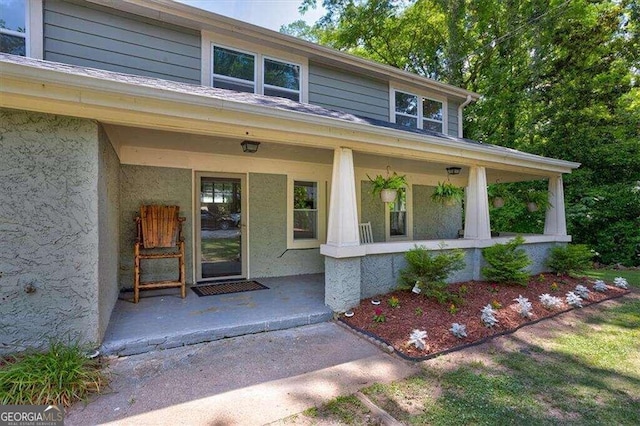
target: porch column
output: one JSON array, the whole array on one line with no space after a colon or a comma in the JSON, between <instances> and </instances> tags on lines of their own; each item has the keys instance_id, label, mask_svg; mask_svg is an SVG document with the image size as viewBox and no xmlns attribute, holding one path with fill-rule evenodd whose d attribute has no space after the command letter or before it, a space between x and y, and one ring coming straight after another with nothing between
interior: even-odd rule
<instances>
[{"instance_id":1,"label":"porch column","mask_svg":"<svg viewBox=\"0 0 640 426\"><path fill-rule=\"evenodd\" d=\"M469 176L468 185L466 191L465 219L464 234L465 239L491 239L487 186L486 171L485 167L471 166L469 172Z\"/></svg>"},{"instance_id":2,"label":"porch column","mask_svg":"<svg viewBox=\"0 0 640 426\"><path fill-rule=\"evenodd\" d=\"M567 235L564 199L563 182L562 174L554 177L549 177L548 190L548 198L550 205L546 212L544 231L544 235Z\"/></svg>"},{"instance_id":3,"label":"porch column","mask_svg":"<svg viewBox=\"0 0 640 426\"><path fill-rule=\"evenodd\" d=\"M355 246L360 244L359 238L357 204L356 199L355 177L352 150L348 148L337 148L334 152L331 191L328 221L327 242L328 246L340 247Z\"/></svg>"},{"instance_id":4,"label":"porch column","mask_svg":"<svg viewBox=\"0 0 640 426\"><path fill-rule=\"evenodd\" d=\"M328 222L327 241L325 245L321 246L321 252L325 257L325 304L336 312L343 312L357 305L361 297L361 260L362 252L359 237L354 166L352 150L348 148L337 148L334 152L334 157Z\"/></svg>"}]
</instances>

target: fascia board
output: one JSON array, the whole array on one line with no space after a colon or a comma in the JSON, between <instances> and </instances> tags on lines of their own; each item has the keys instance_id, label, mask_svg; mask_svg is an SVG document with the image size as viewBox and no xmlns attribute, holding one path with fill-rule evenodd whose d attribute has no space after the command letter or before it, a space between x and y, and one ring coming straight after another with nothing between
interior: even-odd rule
<instances>
[{"instance_id":1,"label":"fascia board","mask_svg":"<svg viewBox=\"0 0 640 426\"><path fill-rule=\"evenodd\" d=\"M229 125L234 124L248 128L253 121L257 127L256 117L261 117L260 125L269 130L285 130L290 133L310 135L340 144L358 142L363 151L390 155L390 149L400 156L419 158L420 154L438 155L445 159L457 158L462 164L473 165L482 162L505 165L509 169L522 167L527 169L552 173L569 173L581 164L557 159L543 157L506 148L444 139L365 124L293 111L212 98L198 94L183 93L160 88L143 86L37 68L0 61L0 72L3 95L0 100L5 107L12 107L11 100L21 96L26 97L46 99L51 102L79 103L86 108L93 106L102 110L109 108L136 113L150 113ZM59 109L39 112L60 113ZM185 125L183 132L192 129ZM292 131L292 122L298 127ZM212 109L217 110L217 114L212 114ZM137 123L133 119L129 124ZM97 119L101 117L84 117Z\"/></svg>"}]
</instances>

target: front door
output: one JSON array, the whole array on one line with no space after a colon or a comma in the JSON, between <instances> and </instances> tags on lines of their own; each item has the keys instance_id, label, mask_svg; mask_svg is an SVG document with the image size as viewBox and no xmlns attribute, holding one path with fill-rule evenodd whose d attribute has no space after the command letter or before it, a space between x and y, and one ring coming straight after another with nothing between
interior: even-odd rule
<instances>
[{"instance_id":1,"label":"front door","mask_svg":"<svg viewBox=\"0 0 640 426\"><path fill-rule=\"evenodd\" d=\"M199 190L196 202L197 208L195 221L197 233L196 237L198 258L198 281L204 281L233 278L241 278L246 276L244 265L243 245L244 223L242 212L242 193L244 177L233 175L214 175L198 173L196 179Z\"/></svg>"}]
</instances>

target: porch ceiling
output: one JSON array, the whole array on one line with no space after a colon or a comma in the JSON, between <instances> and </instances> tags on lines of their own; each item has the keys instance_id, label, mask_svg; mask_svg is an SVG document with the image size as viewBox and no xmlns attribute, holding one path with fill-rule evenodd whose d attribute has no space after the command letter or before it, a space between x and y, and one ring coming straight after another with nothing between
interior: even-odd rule
<instances>
[{"instance_id":1,"label":"porch ceiling","mask_svg":"<svg viewBox=\"0 0 640 426\"><path fill-rule=\"evenodd\" d=\"M261 142L257 153L251 154L244 154L241 147L242 139L231 138L222 136L212 136L124 126L103 123L103 127L111 140L119 149L126 146L167 150L185 151L199 153L226 155L251 156L251 158L261 158L327 164L332 164L333 158L333 150L287 144L282 144L270 142ZM259 139L247 137L247 139L260 142Z\"/></svg>"},{"instance_id":2,"label":"porch ceiling","mask_svg":"<svg viewBox=\"0 0 640 426\"><path fill-rule=\"evenodd\" d=\"M354 165L361 168L381 170L389 166L391 171L395 171L401 174L424 174L438 177L444 181L447 177L446 167L455 166L461 167L461 173L450 179L454 182L462 185L468 181L468 177L469 167L455 162L446 163L413 159L409 158L384 156L371 154L362 152L354 152ZM548 176L543 174L533 174L516 171L500 170L487 168L487 183L494 183L498 182L502 183L524 181L528 181L548 178Z\"/></svg>"},{"instance_id":3,"label":"porch ceiling","mask_svg":"<svg viewBox=\"0 0 640 426\"><path fill-rule=\"evenodd\" d=\"M104 128L113 144L119 148L126 147L151 148L156 149L211 154L238 156L249 156L256 159L272 159L332 165L334 150L262 141L248 137L261 143L258 152L254 154L244 154L240 145L241 139L231 138L224 136L214 136L134 127L103 123ZM458 166L462 168L460 175L450 178L461 185L468 180L468 167L462 164L437 162L403 157L377 155L364 152L354 152L354 166L361 169L384 170L388 165L391 170L403 174L430 175L443 179L447 178L446 166ZM520 171L511 171L487 169L488 183L525 181L547 178L545 175L527 174Z\"/></svg>"}]
</instances>

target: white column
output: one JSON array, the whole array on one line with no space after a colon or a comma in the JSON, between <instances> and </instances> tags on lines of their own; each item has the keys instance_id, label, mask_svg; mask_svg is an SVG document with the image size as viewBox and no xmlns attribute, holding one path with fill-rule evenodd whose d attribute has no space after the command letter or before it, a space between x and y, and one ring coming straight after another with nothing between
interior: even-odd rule
<instances>
[{"instance_id":1,"label":"white column","mask_svg":"<svg viewBox=\"0 0 640 426\"><path fill-rule=\"evenodd\" d=\"M563 181L562 174L554 177L549 177L548 190L548 198L550 205L546 212L544 232L545 235L558 235L567 236L564 198Z\"/></svg>"},{"instance_id":2,"label":"white column","mask_svg":"<svg viewBox=\"0 0 640 426\"><path fill-rule=\"evenodd\" d=\"M359 239L358 218L356 196L355 178L352 149L347 148L337 148L334 152L331 191L329 210L327 237L326 245L337 247L358 246L360 243Z\"/></svg>"},{"instance_id":3,"label":"white column","mask_svg":"<svg viewBox=\"0 0 640 426\"><path fill-rule=\"evenodd\" d=\"M479 167L471 166L469 172L469 180L466 192L464 238L469 239L491 239L487 188L486 169L483 167Z\"/></svg>"}]
</instances>

